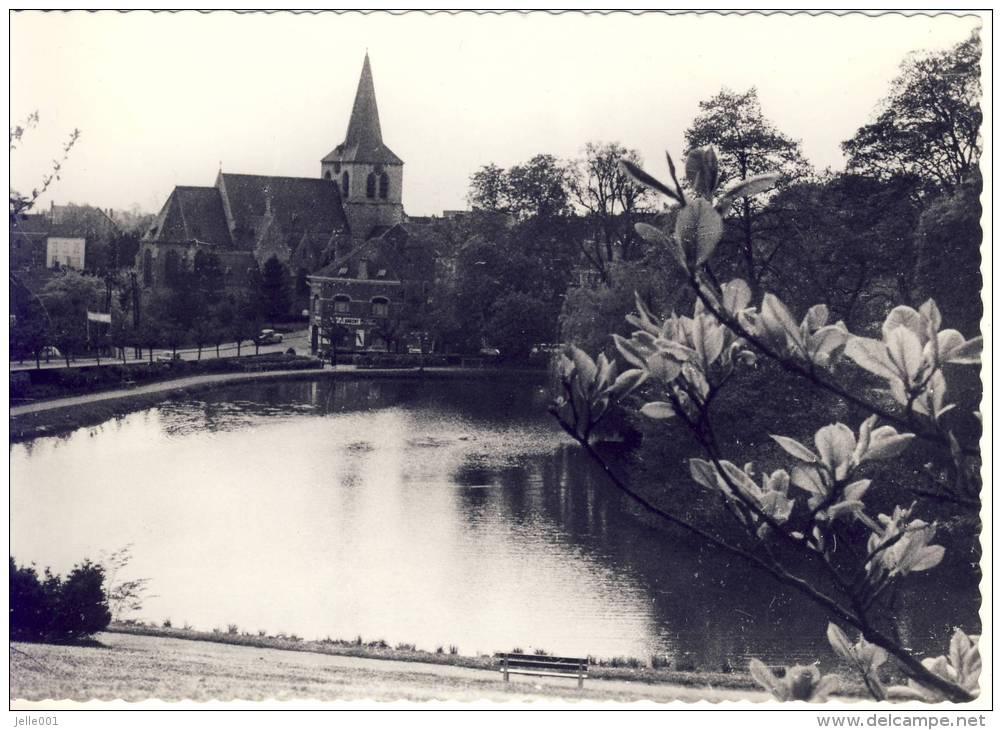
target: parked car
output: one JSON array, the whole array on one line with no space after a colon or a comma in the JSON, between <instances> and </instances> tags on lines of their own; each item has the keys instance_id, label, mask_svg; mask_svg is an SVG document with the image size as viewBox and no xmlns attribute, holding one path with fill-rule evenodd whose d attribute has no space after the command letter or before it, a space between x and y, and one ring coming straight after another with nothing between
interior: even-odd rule
<instances>
[{"instance_id":1,"label":"parked car","mask_svg":"<svg viewBox=\"0 0 1002 730\"><path fill-rule=\"evenodd\" d=\"M479 354L486 357L499 357L501 353L497 348L491 347L484 347L480 349Z\"/></svg>"},{"instance_id":2,"label":"parked car","mask_svg":"<svg viewBox=\"0 0 1002 730\"><path fill-rule=\"evenodd\" d=\"M273 329L263 329L256 339L256 343L260 345L275 344L281 343L283 340L283 335L274 331Z\"/></svg>"},{"instance_id":3,"label":"parked car","mask_svg":"<svg viewBox=\"0 0 1002 730\"><path fill-rule=\"evenodd\" d=\"M40 356L44 358L60 358L63 356L57 347L53 346L44 346L40 352Z\"/></svg>"},{"instance_id":4,"label":"parked car","mask_svg":"<svg viewBox=\"0 0 1002 730\"><path fill-rule=\"evenodd\" d=\"M180 361L182 358L180 353L163 352L156 356L156 362L165 362Z\"/></svg>"}]
</instances>

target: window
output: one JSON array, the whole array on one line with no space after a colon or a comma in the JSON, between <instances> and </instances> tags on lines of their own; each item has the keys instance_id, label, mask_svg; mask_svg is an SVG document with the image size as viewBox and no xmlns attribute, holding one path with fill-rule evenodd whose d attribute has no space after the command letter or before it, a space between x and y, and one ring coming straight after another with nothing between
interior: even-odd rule
<instances>
[{"instance_id":1,"label":"window","mask_svg":"<svg viewBox=\"0 0 1002 730\"><path fill-rule=\"evenodd\" d=\"M389 178L386 172L382 172L379 176L379 197L384 200L388 199L389 189Z\"/></svg>"},{"instance_id":2,"label":"window","mask_svg":"<svg viewBox=\"0 0 1002 730\"><path fill-rule=\"evenodd\" d=\"M330 170L328 169L324 174L324 179L328 180L332 180L332 175Z\"/></svg>"},{"instance_id":3,"label":"window","mask_svg":"<svg viewBox=\"0 0 1002 730\"><path fill-rule=\"evenodd\" d=\"M151 252L148 248L143 255L143 264L142 269L144 285L150 286L153 280L152 263L152 256Z\"/></svg>"},{"instance_id":4,"label":"window","mask_svg":"<svg viewBox=\"0 0 1002 730\"><path fill-rule=\"evenodd\" d=\"M337 160L334 164L334 174L340 174L341 170L341 162Z\"/></svg>"},{"instance_id":5,"label":"window","mask_svg":"<svg viewBox=\"0 0 1002 730\"><path fill-rule=\"evenodd\" d=\"M346 266L342 266L344 267L339 268L338 273L339 276L343 276L347 275L348 271L348 267Z\"/></svg>"},{"instance_id":6,"label":"window","mask_svg":"<svg viewBox=\"0 0 1002 730\"><path fill-rule=\"evenodd\" d=\"M366 197L371 199L376 197L376 177L375 173L370 173L367 178L366 187Z\"/></svg>"},{"instance_id":7,"label":"window","mask_svg":"<svg viewBox=\"0 0 1002 730\"><path fill-rule=\"evenodd\" d=\"M389 303L387 299L382 297L372 299L372 315L378 317L387 317L389 314Z\"/></svg>"},{"instance_id":8,"label":"window","mask_svg":"<svg viewBox=\"0 0 1002 730\"><path fill-rule=\"evenodd\" d=\"M349 175L346 170L342 175L341 181L342 193L342 197L348 197L349 193Z\"/></svg>"},{"instance_id":9,"label":"window","mask_svg":"<svg viewBox=\"0 0 1002 730\"><path fill-rule=\"evenodd\" d=\"M350 298L345 295L339 295L334 298L334 312L343 314L350 312Z\"/></svg>"}]
</instances>

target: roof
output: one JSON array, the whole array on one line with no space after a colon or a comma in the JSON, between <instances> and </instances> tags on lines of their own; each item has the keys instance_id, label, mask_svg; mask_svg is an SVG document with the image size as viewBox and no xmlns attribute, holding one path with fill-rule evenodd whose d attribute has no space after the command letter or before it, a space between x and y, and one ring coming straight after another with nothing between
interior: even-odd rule
<instances>
[{"instance_id":1,"label":"roof","mask_svg":"<svg viewBox=\"0 0 1002 730\"><path fill-rule=\"evenodd\" d=\"M179 242L198 241L223 246L230 246L231 240L219 190L213 187L176 186L144 237L145 241L164 242Z\"/></svg>"},{"instance_id":2,"label":"roof","mask_svg":"<svg viewBox=\"0 0 1002 730\"><path fill-rule=\"evenodd\" d=\"M335 230L345 230L349 227L344 212L337 183L325 179L220 173L216 183L225 198L227 216L236 239L238 230L256 233L249 236L248 244L254 241L268 208L279 230L287 237L290 250L298 245L305 234L327 241ZM241 248L242 241L234 241Z\"/></svg>"},{"instance_id":3,"label":"roof","mask_svg":"<svg viewBox=\"0 0 1002 730\"><path fill-rule=\"evenodd\" d=\"M349 123L344 141L325 157L322 162L332 162L336 161L402 165L403 161L383 143L372 74L368 55L366 52Z\"/></svg>"},{"instance_id":4,"label":"roof","mask_svg":"<svg viewBox=\"0 0 1002 730\"><path fill-rule=\"evenodd\" d=\"M380 281L398 283L400 280L395 271L390 258L384 248L382 240L377 238L371 238L348 253L333 261L311 275L315 277ZM365 277L361 276L363 261L365 268Z\"/></svg>"}]
</instances>

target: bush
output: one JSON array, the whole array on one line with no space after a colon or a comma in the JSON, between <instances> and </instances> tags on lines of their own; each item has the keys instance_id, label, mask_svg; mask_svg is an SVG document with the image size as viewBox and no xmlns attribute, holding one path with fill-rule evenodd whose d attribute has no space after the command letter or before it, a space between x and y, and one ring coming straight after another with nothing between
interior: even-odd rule
<instances>
[{"instance_id":1,"label":"bush","mask_svg":"<svg viewBox=\"0 0 1002 730\"><path fill-rule=\"evenodd\" d=\"M18 566L10 556L10 634L12 641L61 642L78 641L106 628L112 619L104 589L104 569L86 560L75 567L64 579L46 570L41 581L34 568Z\"/></svg>"}]
</instances>

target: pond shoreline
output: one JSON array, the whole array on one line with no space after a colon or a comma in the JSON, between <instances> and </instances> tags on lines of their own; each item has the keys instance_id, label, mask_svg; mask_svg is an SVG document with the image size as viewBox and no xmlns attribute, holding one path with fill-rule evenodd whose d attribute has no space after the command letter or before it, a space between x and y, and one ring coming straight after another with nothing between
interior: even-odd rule
<instances>
[{"instance_id":1,"label":"pond shoreline","mask_svg":"<svg viewBox=\"0 0 1002 730\"><path fill-rule=\"evenodd\" d=\"M497 670L497 660L490 655L474 656L452 654L447 650L433 652L412 648L394 648L380 641L363 642L360 637L353 641L337 640L312 641L295 638L256 635L245 633L210 632L190 629L119 623L112 623L104 632L169 639L180 639L229 645L338 656L440 665L485 670ZM604 666L596 664L588 667L588 678L598 680L617 680L688 687L731 689L761 691L759 686L748 673L737 671L727 673L695 670L677 670L644 666Z\"/></svg>"},{"instance_id":2,"label":"pond shoreline","mask_svg":"<svg viewBox=\"0 0 1002 730\"><path fill-rule=\"evenodd\" d=\"M129 413L151 407L170 398L186 397L201 391L222 385L283 380L310 380L326 378L341 378L351 380L380 379L411 380L482 380L498 377L522 379L539 379L546 371L537 370L492 368L476 369L454 367L415 369L361 369L344 366L335 368L271 371L194 376L158 382L130 389L121 389L42 401L9 407L9 443L20 443L44 436L60 435L88 426L93 426Z\"/></svg>"}]
</instances>

